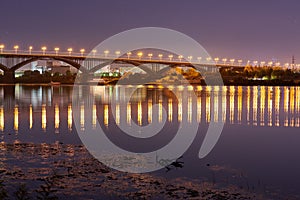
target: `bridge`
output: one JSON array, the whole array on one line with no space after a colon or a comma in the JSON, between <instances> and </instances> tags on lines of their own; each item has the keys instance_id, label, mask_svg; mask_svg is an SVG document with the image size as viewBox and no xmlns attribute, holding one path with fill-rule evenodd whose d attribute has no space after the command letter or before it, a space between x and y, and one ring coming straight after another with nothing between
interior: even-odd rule
<instances>
[{"instance_id":1,"label":"bridge","mask_svg":"<svg viewBox=\"0 0 300 200\"><path fill-rule=\"evenodd\" d=\"M58 51L51 52L39 51L34 52L30 50L28 51L17 51L16 46L14 51L4 51L2 46L0 44L0 70L2 70L4 74L5 82L14 83L15 71L29 64L38 60L54 60L63 62L77 69L84 74L93 74L100 69L113 63L118 64L128 64L128 67L136 66L150 75L161 74L167 71L171 68L180 67L189 67L198 69L198 70L215 72L222 68L237 68L242 71L245 65L239 59L235 64L234 59L229 60L228 62L223 59L223 63L218 63L218 59L207 58L202 62L198 56L197 61L192 59L192 55L185 58L182 56L175 57L175 55L163 55L158 53L156 57L151 53L144 57L142 52L138 52L136 56L129 52L122 55L117 50L115 55L109 55L108 51L104 51L104 54L96 54L94 50L92 54L85 54L83 48L80 54L70 52L70 48L68 52L57 53Z\"/></svg>"}]
</instances>

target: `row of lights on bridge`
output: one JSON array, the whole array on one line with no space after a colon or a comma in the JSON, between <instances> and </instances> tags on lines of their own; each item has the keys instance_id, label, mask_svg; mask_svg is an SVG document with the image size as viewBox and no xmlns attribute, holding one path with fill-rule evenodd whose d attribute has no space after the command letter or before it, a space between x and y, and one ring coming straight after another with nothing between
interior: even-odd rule
<instances>
[{"instance_id":1,"label":"row of lights on bridge","mask_svg":"<svg viewBox=\"0 0 300 200\"><path fill-rule=\"evenodd\" d=\"M240 67L241 66L243 61L244 60L238 59L239 60L234 59L230 59L224 58L221 59L217 57L213 59L211 57L207 57L206 60L208 62L214 61L216 64L220 64L220 63L225 65L229 63L228 62L233 66L236 61ZM252 61L253 66L280 66L281 62L271 62L273 61L268 62L262 61L260 62L256 61ZM46 53L47 47L42 45L41 50L42 54L45 55ZM53 49L56 55L58 55L61 48L57 47L56 47ZM140 59L142 59L143 55L144 55L143 52L139 52L135 55ZM19 49L19 45L15 45L13 48L15 53L17 54ZM167 60L172 61L174 57L174 55L170 54L167 56ZM150 60L152 60L153 55L152 53L148 53L146 57ZM0 52L3 53L3 51L6 45L0 44ZM72 55L73 49L74 48L68 48L67 51L70 56ZM109 57L108 56L110 52L109 50L106 50L103 52L105 57ZM80 55L84 57L85 50L86 49L80 49ZM28 51L29 54L31 54L33 50L33 46L29 46ZM132 56L132 52L128 52L126 53L128 60ZM121 54L121 51L115 51L115 54L118 58ZM193 56L187 56L187 61L191 62L193 58ZM163 54L159 54L157 55L160 61L163 59ZM184 56L180 55L179 54L178 59L181 62L184 58ZM93 57L94 56L96 56L97 50L92 50ZM289 62L284 64L285 68L290 66ZM198 62L200 63L202 59L202 57L197 57ZM247 65L251 65L250 60L248 60L246 64ZM295 67L300 67L300 64L296 64Z\"/></svg>"}]
</instances>

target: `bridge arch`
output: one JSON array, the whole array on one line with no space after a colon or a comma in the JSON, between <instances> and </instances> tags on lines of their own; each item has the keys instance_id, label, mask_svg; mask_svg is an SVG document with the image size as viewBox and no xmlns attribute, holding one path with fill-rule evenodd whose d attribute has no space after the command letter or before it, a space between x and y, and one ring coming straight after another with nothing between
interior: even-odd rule
<instances>
[{"instance_id":1,"label":"bridge arch","mask_svg":"<svg viewBox=\"0 0 300 200\"><path fill-rule=\"evenodd\" d=\"M1 69L4 73L10 69L4 65L0 63L0 71Z\"/></svg>"},{"instance_id":2,"label":"bridge arch","mask_svg":"<svg viewBox=\"0 0 300 200\"><path fill-rule=\"evenodd\" d=\"M14 72L24 66L28 64L38 60L50 58L51 59L61 61L66 63L74 67L84 73L88 73L88 70L83 67L79 64L69 59L64 58L60 57L50 57L44 56L46 57L34 57L24 61L17 64L11 68L6 71L9 71Z\"/></svg>"},{"instance_id":3,"label":"bridge arch","mask_svg":"<svg viewBox=\"0 0 300 200\"><path fill-rule=\"evenodd\" d=\"M122 64L123 63L131 64L139 68L147 73L147 74L152 75L154 74L154 72L146 66L139 62L134 61L122 60ZM90 68L90 73L94 73L104 67L108 65L113 63L113 61L109 61L104 63L103 63L96 66L91 69Z\"/></svg>"}]
</instances>

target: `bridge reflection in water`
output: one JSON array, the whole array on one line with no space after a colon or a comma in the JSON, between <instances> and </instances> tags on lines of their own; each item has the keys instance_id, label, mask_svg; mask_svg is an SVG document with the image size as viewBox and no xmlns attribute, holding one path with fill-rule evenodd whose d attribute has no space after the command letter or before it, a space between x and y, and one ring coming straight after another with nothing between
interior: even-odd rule
<instances>
[{"instance_id":1,"label":"bridge reflection in water","mask_svg":"<svg viewBox=\"0 0 300 200\"><path fill-rule=\"evenodd\" d=\"M79 86L79 98L84 96L88 93L92 93L92 99L86 99L80 105L80 128L84 129L87 125L97 129L97 120L103 128L108 128L112 125L126 125L130 126L133 122L141 126L151 123L163 123L164 112L166 115L167 123L177 123L181 122L190 123L202 123L206 124L212 121L217 122L221 121L227 124L239 124L252 126L299 127L300 123L300 87L286 87L250 86L246 87L238 86L187 86L171 86L167 88L163 88L150 86L140 86L133 94L129 102L126 102L126 98L136 89L132 86ZM5 132L21 132L43 130L55 130L56 133L70 131L74 128L72 112L72 86L17 86L0 86L0 131ZM110 105L111 100L115 100L116 104ZM92 119L88 121L85 119Z\"/></svg>"}]
</instances>

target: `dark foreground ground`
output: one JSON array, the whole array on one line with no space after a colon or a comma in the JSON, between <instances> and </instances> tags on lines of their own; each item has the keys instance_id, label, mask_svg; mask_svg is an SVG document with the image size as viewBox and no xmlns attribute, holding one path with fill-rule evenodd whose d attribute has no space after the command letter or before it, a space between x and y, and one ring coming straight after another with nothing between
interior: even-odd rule
<instances>
[{"instance_id":1,"label":"dark foreground ground","mask_svg":"<svg viewBox=\"0 0 300 200\"><path fill-rule=\"evenodd\" d=\"M0 143L0 179L2 183L0 185L0 199L267 199L261 195L254 194L249 191L233 186L228 186L225 188L221 188L212 183L199 180L193 180L178 178L172 180L148 174L133 174L116 171L108 168L93 158L82 145L67 145L58 143L37 145L33 144L10 144Z\"/></svg>"}]
</instances>

